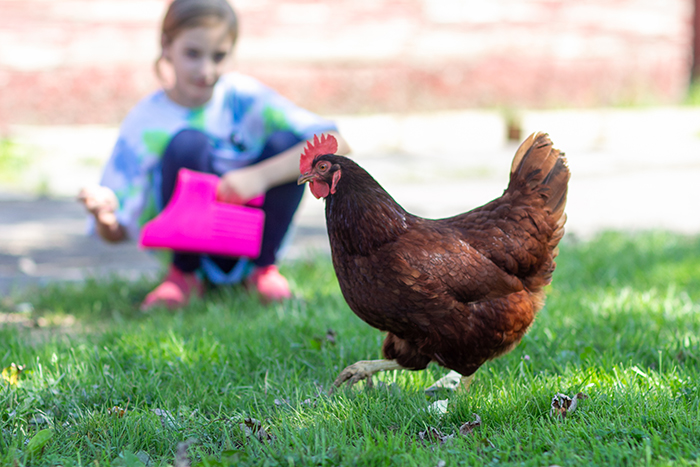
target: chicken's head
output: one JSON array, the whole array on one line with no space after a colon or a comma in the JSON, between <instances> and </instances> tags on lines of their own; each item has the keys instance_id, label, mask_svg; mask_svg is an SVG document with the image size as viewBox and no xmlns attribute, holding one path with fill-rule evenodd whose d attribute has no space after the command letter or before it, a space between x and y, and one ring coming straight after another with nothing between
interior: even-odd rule
<instances>
[{"instance_id":1,"label":"chicken's head","mask_svg":"<svg viewBox=\"0 0 700 467\"><path fill-rule=\"evenodd\" d=\"M298 179L298 184L309 182L310 189L313 195L317 198L325 198L331 194L335 193L337 183L340 178L341 173L337 165L334 166L330 161L322 159L322 156L334 155L338 148L337 141L334 136L323 134L320 139L315 134L313 142L309 141L300 160L300 169L301 175Z\"/></svg>"}]
</instances>

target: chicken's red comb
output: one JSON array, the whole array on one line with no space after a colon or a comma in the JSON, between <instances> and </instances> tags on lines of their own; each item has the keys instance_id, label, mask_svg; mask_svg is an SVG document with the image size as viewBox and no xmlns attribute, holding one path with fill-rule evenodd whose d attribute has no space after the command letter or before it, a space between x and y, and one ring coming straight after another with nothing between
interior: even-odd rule
<instances>
[{"instance_id":1,"label":"chicken's red comb","mask_svg":"<svg viewBox=\"0 0 700 467\"><path fill-rule=\"evenodd\" d=\"M335 154L338 148L338 144L336 139L334 136L326 134L322 134L320 140L318 135L314 135L313 143L309 140L305 149L300 158L300 173L303 174L311 170L313 161L316 156L322 155Z\"/></svg>"}]
</instances>

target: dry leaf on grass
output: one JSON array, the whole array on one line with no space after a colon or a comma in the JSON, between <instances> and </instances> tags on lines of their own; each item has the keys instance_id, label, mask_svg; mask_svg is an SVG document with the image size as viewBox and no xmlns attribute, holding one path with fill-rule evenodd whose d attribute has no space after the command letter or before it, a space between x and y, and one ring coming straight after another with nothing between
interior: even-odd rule
<instances>
[{"instance_id":1,"label":"dry leaf on grass","mask_svg":"<svg viewBox=\"0 0 700 467\"><path fill-rule=\"evenodd\" d=\"M428 429L418 433L418 440L425 442L437 442L441 445L455 438L455 434L446 435L434 427L428 427ZM477 414L473 414L476 420L462 424L459 429L459 434L462 436L466 436L473 435L473 430L481 425L481 417ZM493 446L488 440L486 441L492 446Z\"/></svg>"},{"instance_id":2,"label":"dry leaf on grass","mask_svg":"<svg viewBox=\"0 0 700 467\"><path fill-rule=\"evenodd\" d=\"M474 413L475 420L471 422L467 422L460 426L459 431L460 435L465 436L471 435L473 432L473 430L481 425L481 419L479 415Z\"/></svg>"},{"instance_id":3,"label":"dry leaf on grass","mask_svg":"<svg viewBox=\"0 0 700 467\"><path fill-rule=\"evenodd\" d=\"M245 418L244 421L239 424L240 429L245 433L246 437L254 437L261 442L274 441L274 437L270 434L262 427L262 423L258 420L253 418Z\"/></svg>"},{"instance_id":4,"label":"dry leaf on grass","mask_svg":"<svg viewBox=\"0 0 700 467\"><path fill-rule=\"evenodd\" d=\"M552 398L550 415L554 417L560 416L561 418L565 418L566 416L571 414L576 410L579 399L580 400L588 398L588 396L580 392L572 398L562 393L558 393Z\"/></svg>"},{"instance_id":5,"label":"dry leaf on grass","mask_svg":"<svg viewBox=\"0 0 700 467\"><path fill-rule=\"evenodd\" d=\"M121 418L125 416L127 412L128 404L126 409L119 406L114 406L107 411L108 415L113 416L117 418Z\"/></svg>"},{"instance_id":6,"label":"dry leaf on grass","mask_svg":"<svg viewBox=\"0 0 700 467\"><path fill-rule=\"evenodd\" d=\"M428 429L424 431L418 432L418 439L424 442L426 441L432 443L437 442L441 445L449 440L454 438L454 434L446 435L441 432L437 429L433 427L428 427Z\"/></svg>"}]
</instances>

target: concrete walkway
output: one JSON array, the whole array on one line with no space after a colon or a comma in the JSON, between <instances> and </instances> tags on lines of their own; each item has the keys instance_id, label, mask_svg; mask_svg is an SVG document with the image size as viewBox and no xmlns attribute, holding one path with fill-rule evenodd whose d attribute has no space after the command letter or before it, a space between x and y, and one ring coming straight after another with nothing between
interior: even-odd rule
<instances>
[{"instance_id":1,"label":"concrete walkway","mask_svg":"<svg viewBox=\"0 0 700 467\"><path fill-rule=\"evenodd\" d=\"M700 108L653 108L649 109L524 112L520 115L524 137L534 130L545 130L567 155L572 173L568 205L567 234L586 238L604 229L644 230L663 229L692 234L700 231ZM98 182L100 170L117 136L115 127L22 127L12 127L13 139L26 157L14 173L0 174L6 181L0 183L0 294L17 293L29 285L58 280L80 280L86 277L117 274L131 278L158 274L158 263L133 244L108 245L84 235L85 216L81 207L72 199L82 185ZM416 115L376 115L361 117L340 116L335 119L354 149L354 156L408 211L428 217L444 217L471 209L499 196L507 184L508 172L517 144L505 141L505 122L497 112L462 111ZM296 228L285 258L297 258L319 250L328 251L322 202L306 195L297 217Z\"/></svg>"}]
</instances>

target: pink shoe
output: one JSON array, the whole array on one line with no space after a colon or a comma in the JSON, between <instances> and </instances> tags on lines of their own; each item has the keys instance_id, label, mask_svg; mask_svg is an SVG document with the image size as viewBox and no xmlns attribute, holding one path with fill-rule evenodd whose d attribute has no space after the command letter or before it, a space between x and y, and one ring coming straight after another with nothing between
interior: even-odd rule
<instances>
[{"instance_id":1,"label":"pink shoe","mask_svg":"<svg viewBox=\"0 0 700 467\"><path fill-rule=\"evenodd\" d=\"M171 265L162 283L147 295L140 307L141 311L148 311L158 306L164 306L172 310L183 307L189 303L190 297L193 293L200 297L203 295L203 286L199 278L193 273L184 273Z\"/></svg>"},{"instance_id":2,"label":"pink shoe","mask_svg":"<svg viewBox=\"0 0 700 467\"><path fill-rule=\"evenodd\" d=\"M288 282L285 277L281 275L275 265L271 265L264 267L259 267L254 270L247 280L247 285L254 288L259 294L263 303L268 303L291 298L291 293Z\"/></svg>"}]
</instances>

